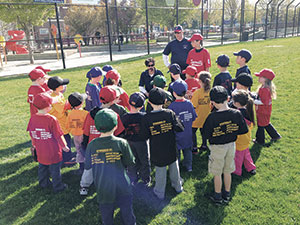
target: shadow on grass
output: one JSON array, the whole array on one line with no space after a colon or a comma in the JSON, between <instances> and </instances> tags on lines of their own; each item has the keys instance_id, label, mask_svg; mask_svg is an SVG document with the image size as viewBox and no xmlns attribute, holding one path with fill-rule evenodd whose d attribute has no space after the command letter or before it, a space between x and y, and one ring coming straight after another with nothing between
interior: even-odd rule
<instances>
[{"instance_id":1,"label":"shadow on grass","mask_svg":"<svg viewBox=\"0 0 300 225\"><path fill-rule=\"evenodd\" d=\"M21 168L33 162L31 155L16 161L0 164L0 180L6 179L2 177L11 176L15 173Z\"/></svg>"},{"instance_id":2,"label":"shadow on grass","mask_svg":"<svg viewBox=\"0 0 300 225\"><path fill-rule=\"evenodd\" d=\"M31 141L27 141L27 142L20 143L10 147L3 149L0 150L0 158L9 158L9 156L14 155L19 152L26 148L30 148L31 146ZM29 152L31 151L29 150L28 150Z\"/></svg>"}]
</instances>

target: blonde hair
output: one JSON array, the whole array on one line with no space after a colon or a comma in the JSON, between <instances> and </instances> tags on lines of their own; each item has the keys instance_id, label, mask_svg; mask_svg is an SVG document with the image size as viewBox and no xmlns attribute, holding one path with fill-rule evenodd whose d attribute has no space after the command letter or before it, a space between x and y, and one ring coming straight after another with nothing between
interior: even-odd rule
<instances>
[{"instance_id":1,"label":"blonde hair","mask_svg":"<svg viewBox=\"0 0 300 225\"><path fill-rule=\"evenodd\" d=\"M206 71L202 71L201 73L200 71L199 80L201 80L204 85L204 87L203 87L205 92L209 92L211 88L211 75L210 73Z\"/></svg>"},{"instance_id":2,"label":"blonde hair","mask_svg":"<svg viewBox=\"0 0 300 225\"><path fill-rule=\"evenodd\" d=\"M274 83L269 79L265 77L264 76L265 80L265 84L260 86L259 88L263 86L269 89L271 93L271 97L272 99L276 99L277 97L276 91L276 87Z\"/></svg>"}]
</instances>

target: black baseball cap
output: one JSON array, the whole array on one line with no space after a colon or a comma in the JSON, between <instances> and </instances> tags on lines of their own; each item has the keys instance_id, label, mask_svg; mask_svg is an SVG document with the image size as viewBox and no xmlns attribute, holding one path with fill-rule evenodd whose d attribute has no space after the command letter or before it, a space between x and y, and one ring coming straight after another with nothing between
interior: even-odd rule
<instances>
[{"instance_id":1,"label":"black baseball cap","mask_svg":"<svg viewBox=\"0 0 300 225\"><path fill-rule=\"evenodd\" d=\"M252 58L252 55L250 51L246 49L243 49L238 52L233 53L233 55L238 56L240 56L246 59L246 63L247 62Z\"/></svg>"},{"instance_id":2,"label":"black baseball cap","mask_svg":"<svg viewBox=\"0 0 300 225\"><path fill-rule=\"evenodd\" d=\"M162 89L158 87L155 87L154 89L153 87L149 93L149 101L154 104L157 105L163 105L165 103L166 95L165 91Z\"/></svg>"},{"instance_id":3,"label":"black baseball cap","mask_svg":"<svg viewBox=\"0 0 300 225\"><path fill-rule=\"evenodd\" d=\"M233 82L237 82L244 86L249 87L251 87L253 83L253 80L251 75L247 73L242 73L238 75L239 76L233 79L230 80Z\"/></svg>"},{"instance_id":4,"label":"black baseball cap","mask_svg":"<svg viewBox=\"0 0 300 225\"><path fill-rule=\"evenodd\" d=\"M217 64L222 67L228 67L229 65L230 60L228 56L224 54L219 56L218 57L216 61Z\"/></svg>"},{"instance_id":5,"label":"black baseball cap","mask_svg":"<svg viewBox=\"0 0 300 225\"><path fill-rule=\"evenodd\" d=\"M87 97L88 96L84 93L85 94L80 94L79 92L75 92L71 94L70 94L68 98L68 101L72 107L75 107L81 105L83 102Z\"/></svg>"},{"instance_id":6,"label":"black baseball cap","mask_svg":"<svg viewBox=\"0 0 300 225\"><path fill-rule=\"evenodd\" d=\"M213 101L218 104L223 102L228 99L228 93L226 89L222 86L216 86L212 88L210 92L210 100Z\"/></svg>"},{"instance_id":7,"label":"black baseball cap","mask_svg":"<svg viewBox=\"0 0 300 225\"><path fill-rule=\"evenodd\" d=\"M142 93L138 92L136 92L132 94L129 99L129 104L133 106L134 107L141 107L143 106L145 101L145 97Z\"/></svg>"},{"instance_id":8,"label":"black baseball cap","mask_svg":"<svg viewBox=\"0 0 300 225\"><path fill-rule=\"evenodd\" d=\"M178 64L174 63L175 64L171 64L171 65L168 72L170 72L174 74L180 74L181 72L181 68Z\"/></svg>"},{"instance_id":9,"label":"black baseball cap","mask_svg":"<svg viewBox=\"0 0 300 225\"><path fill-rule=\"evenodd\" d=\"M53 76L55 77L50 77L47 84L50 89L54 90L60 86L69 84L69 79L62 79L62 78L58 76Z\"/></svg>"}]
</instances>

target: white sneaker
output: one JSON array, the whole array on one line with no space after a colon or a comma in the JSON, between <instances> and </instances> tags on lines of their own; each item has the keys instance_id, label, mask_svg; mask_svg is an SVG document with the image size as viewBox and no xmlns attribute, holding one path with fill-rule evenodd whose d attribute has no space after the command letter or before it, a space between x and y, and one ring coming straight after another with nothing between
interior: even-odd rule
<instances>
[{"instance_id":1,"label":"white sneaker","mask_svg":"<svg viewBox=\"0 0 300 225\"><path fill-rule=\"evenodd\" d=\"M80 195L84 196L88 195L88 188L82 187L81 187L79 191L80 193Z\"/></svg>"}]
</instances>

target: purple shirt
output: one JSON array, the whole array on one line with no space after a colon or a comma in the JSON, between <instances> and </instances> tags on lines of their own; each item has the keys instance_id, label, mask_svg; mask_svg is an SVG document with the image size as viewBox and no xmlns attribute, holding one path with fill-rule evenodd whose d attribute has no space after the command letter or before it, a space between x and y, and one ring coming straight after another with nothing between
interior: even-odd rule
<instances>
[{"instance_id":1,"label":"purple shirt","mask_svg":"<svg viewBox=\"0 0 300 225\"><path fill-rule=\"evenodd\" d=\"M92 111L90 110L92 109L97 106L97 107L101 107L101 101L100 103L99 93L101 89L101 85L99 82L97 85L91 84L89 81L86 86L86 91L85 89L87 96L86 103L86 107L84 108L88 111Z\"/></svg>"}]
</instances>

